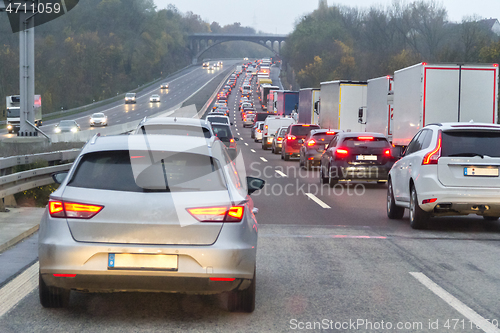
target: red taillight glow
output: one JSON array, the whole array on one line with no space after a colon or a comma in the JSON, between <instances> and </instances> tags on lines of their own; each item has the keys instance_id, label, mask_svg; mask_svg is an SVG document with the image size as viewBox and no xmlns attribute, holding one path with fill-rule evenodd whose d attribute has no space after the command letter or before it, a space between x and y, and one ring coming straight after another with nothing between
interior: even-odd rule
<instances>
[{"instance_id":1,"label":"red taillight glow","mask_svg":"<svg viewBox=\"0 0 500 333\"><path fill-rule=\"evenodd\" d=\"M76 277L76 274L53 274L54 277L65 277L72 278Z\"/></svg>"},{"instance_id":2,"label":"red taillight glow","mask_svg":"<svg viewBox=\"0 0 500 333\"><path fill-rule=\"evenodd\" d=\"M437 201L437 198L433 198L431 199L426 199L422 201L422 204L432 203Z\"/></svg>"},{"instance_id":3,"label":"red taillight glow","mask_svg":"<svg viewBox=\"0 0 500 333\"><path fill-rule=\"evenodd\" d=\"M292 135L287 135L286 139L289 140L295 140L296 138L296 136Z\"/></svg>"},{"instance_id":4,"label":"red taillight glow","mask_svg":"<svg viewBox=\"0 0 500 333\"><path fill-rule=\"evenodd\" d=\"M263 132L259 129L257 129L257 132L259 133Z\"/></svg>"},{"instance_id":5,"label":"red taillight glow","mask_svg":"<svg viewBox=\"0 0 500 333\"><path fill-rule=\"evenodd\" d=\"M427 62L422 62L422 65L426 66L427 64Z\"/></svg>"},{"instance_id":6,"label":"red taillight glow","mask_svg":"<svg viewBox=\"0 0 500 333\"><path fill-rule=\"evenodd\" d=\"M201 222L239 222L242 220L244 213L244 206L234 206L230 207L224 206L217 207L188 208L187 211L196 219Z\"/></svg>"},{"instance_id":7,"label":"red taillight glow","mask_svg":"<svg viewBox=\"0 0 500 333\"><path fill-rule=\"evenodd\" d=\"M281 137L279 137L278 136L277 141L281 141L284 139Z\"/></svg>"},{"instance_id":8,"label":"red taillight glow","mask_svg":"<svg viewBox=\"0 0 500 333\"><path fill-rule=\"evenodd\" d=\"M493 64L493 67L498 67L500 65L496 64Z\"/></svg>"},{"instance_id":9,"label":"red taillight glow","mask_svg":"<svg viewBox=\"0 0 500 333\"><path fill-rule=\"evenodd\" d=\"M327 135L332 135L336 134L336 132L330 131L326 132Z\"/></svg>"},{"instance_id":10,"label":"red taillight glow","mask_svg":"<svg viewBox=\"0 0 500 333\"><path fill-rule=\"evenodd\" d=\"M68 218L86 219L90 219L102 210L105 206L68 202L57 201L49 200L49 212L52 217L63 218L67 217Z\"/></svg>"},{"instance_id":11,"label":"red taillight glow","mask_svg":"<svg viewBox=\"0 0 500 333\"><path fill-rule=\"evenodd\" d=\"M268 125L265 125L265 129L268 129Z\"/></svg>"},{"instance_id":12,"label":"red taillight glow","mask_svg":"<svg viewBox=\"0 0 500 333\"><path fill-rule=\"evenodd\" d=\"M372 136L360 136L359 135L358 140L374 140L374 137Z\"/></svg>"},{"instance_id":13,"label":"red taillight glow","mask_svg":"<svg viewBox=\"0 0 500 333\"><path fill-rule=\"evenodd\" d=\"M348 156L349 152L347 149L339 148L337 148L336 151L336 155L341 158Z\"/></svg>"},{"instance_id":14,"label":"red taillight glow","mask_svg":"<svg viewBox=\"0 0 500 333\"><path fill-rule=\"evenodd\" d=\"M389 157L391 157L391 149L385 149L384 152L384 156Z\"/></svg>"},{"instance_id":15,"label":"red taillight glow","mask_svg":"<svg viewBox=\"0 0 500 333\"><path fill-rule=\"evenodd\" d=\"M310 127L310 125L308 124L303 124L302 127Z\"/></svg>"},{"instance_id":16,"label":"red taillight glow","mask_svg":"<svg viewBox=\"0 0 500 333\"><path fill-rule=\"evenodd\" d=\"M232 137L230 140L230 143L234 143L235 141Z\"/></svg>"},{"instance_id":17,"label":"red taillight glow","mask_svg":"<svg viewBox=\"0 0 500 333\"><path fill-rule=\"evenodd\" d=\"M228 282L235 281L235 278L229 278L213 277L209 277L210 281L224 281Z\"/></svg>"},{"instance_id":18,"label":"red taillight glow","mask_svg":"<svg viewBox=\"0 0 500 333\"><path fill-rule=\"evenodd\" d=\"M314 146L316 143L314 139L312 139L308 141L307 144L308 147Z\"/></svg>"},{"instance_id":19,"label":"red taillight glow","mask_svg":"<svg viewBox=\"0 0 500 333\"><path fill-rule=\"evenodd\" d=\"M430 152L423 157L422 165L426 165L437 164L439 159L441 155L442 135L441 129L438 134L437 144L436 145L435 149Z\"/></svg>"}]
</instances>

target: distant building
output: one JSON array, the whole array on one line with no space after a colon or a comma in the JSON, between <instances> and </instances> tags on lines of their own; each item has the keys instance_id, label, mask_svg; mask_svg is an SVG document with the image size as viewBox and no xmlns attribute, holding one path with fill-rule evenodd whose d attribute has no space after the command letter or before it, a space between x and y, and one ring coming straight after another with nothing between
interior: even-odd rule
<instances>
[{"instance_id":1,"label":"distant building","mask_svg":"<svg viewBox=\"0 0 500 333\"><path fill-rule=\"evenodd\" d=\"M480 22L485 25L488 29L497 35L500 36L500 24L499 20L494 18L490 18L490 19L481 20Z\"/></svg>"}]
</instances>

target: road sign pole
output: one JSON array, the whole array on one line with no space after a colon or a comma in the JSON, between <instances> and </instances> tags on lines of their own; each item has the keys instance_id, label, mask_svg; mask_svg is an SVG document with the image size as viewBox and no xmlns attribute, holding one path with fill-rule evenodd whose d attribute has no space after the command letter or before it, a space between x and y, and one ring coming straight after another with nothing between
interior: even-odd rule
<instances>
[{"instance_id":1,"label":"road sign pole","mask_svg":"<svg viewBox=\"0 0 500 333\"><path fill-rule=\"evenodd\" d=\"M20 42L20 125L18 136L36 136L37 132L29 123L34 124L35 117L34 110L35 78L35 73L34 69L35 65L34 54L34 13L27 12L20 15L20 30L19 34Z\"/></svg>"}]
</instances>

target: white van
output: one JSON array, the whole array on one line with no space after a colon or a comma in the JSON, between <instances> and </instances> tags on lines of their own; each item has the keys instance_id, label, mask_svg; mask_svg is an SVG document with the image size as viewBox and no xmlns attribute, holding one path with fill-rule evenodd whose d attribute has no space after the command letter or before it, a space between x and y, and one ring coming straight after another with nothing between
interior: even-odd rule
<instances>
[{"instance_id":1,"label":"white van","mask_svg":"<svg viewBox=\"0 0 500 333\"><path fill-rule=\"evenodd\" d=\"M272 144L274 138L274 134L279 127L284 126L288 126L295 123L295 120L292 118L285 118L277 116L268 116L264 122L264 126L262 140L262 149L267 150Z\"/></svg>"}]
</instances>

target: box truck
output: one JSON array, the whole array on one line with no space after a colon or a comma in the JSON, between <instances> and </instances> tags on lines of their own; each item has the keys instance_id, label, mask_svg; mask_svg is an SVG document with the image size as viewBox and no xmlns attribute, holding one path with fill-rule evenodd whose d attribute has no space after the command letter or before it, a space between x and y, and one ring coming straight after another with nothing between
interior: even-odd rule
<instances>
[{"instance_id":1,"label":"box truck","mask_svg":"<svg viewBox=\"0 0 500 333\"><path fill-rule=\"evenodd\" d=\"M394 73L394 105L393 128L393 145L406 147L420 128L432 123L449 122L467 122L471 121L485 123L497 123L498 99L498 64L436 64L421 63L399 70Z\"/></svg>"},{"instance_id":2,"label":"box truck","mask_svg":"<svg viewBox=\"0 0 500 333\"><path fill-rule=\"evenodd\" d=\"M267 104L267 112L270 113L276 113L276 108L277 92L279 89L275 90L271 90L269 91L267 99L268 99Z\"/></svg>"},{"instance_id":3,"label":"box truck","mask_svg":"<svg viewBox=\"0 0 500 333\"><path fill-rule=\"evenodd\" d=\"M392 135L393 103L393 76L385 76L378 78L367 80L367 103L366 108L359 109L359 121L366 124L366 132L375 132L385 134L391 141Z\"/></svg>"},{"instance_id":4,"label":"box truck","mask_svg":"<svg viewBox=\"0 0 500 333\"><path fill-rule=\"evenodd\" d=\"M275 97L278 97L275 101L276 105L276 114L280 116L292 116L292 112L298 109L299 95L299 91L288 91L280 90L276 92Z\"/></svg>"},{"instance_id":5,"label":"box truck","mask_svg":"<svg viewBox=\"0 0 500 333\"><path fill-rule=\"evenodd\" d=\"M6 97L7 125L8 133L18 132L20 128L20 95L12 95ZM34 108L33 106L34 113L34 125L38 127L42 126L42 114L41 95L34 95Z\"/></svg>"},{"instance_id":6,"label":"box truck","mask_svg":"<svg viewBox=\"0 0 500 333\"><path fill-rule=\"evenodd\" d=\"M298 121L299 123L310 124L319 124L319 109L320 89L314 88L306 88L300 90L299 93Z\"/></svg>"},{"instance_id":7,"label":"box truck","mask_svg":"<svg viewBox=\"0 0 500 333\"><path fill-rule=\"evenodd\" d=\"M268 99L271 94L270 92L274 90L279 90L279 87L267 84L264 84L260 86L260 91L261 95L260 96L260 100L262 107L263 110L267 110L268 108Z\"/></svg>"},{"instance_id":8,"label":"box truck","mask_svg":"<svg viewBox=\"0 0 500 333\"><path fill-rule=\"evenodd\" d=\"M341 129L345 131L356 132L365 132L365 125L359 122L358 117L360 108L366 107L367 99L367 81L350 81L338 80L340 81L321 82L321 99L319 119L319 124L321 128L330 129Z\"/></svg>"}]
</instances>

